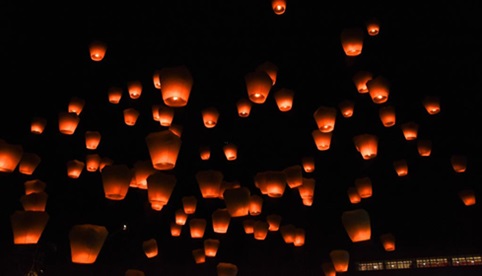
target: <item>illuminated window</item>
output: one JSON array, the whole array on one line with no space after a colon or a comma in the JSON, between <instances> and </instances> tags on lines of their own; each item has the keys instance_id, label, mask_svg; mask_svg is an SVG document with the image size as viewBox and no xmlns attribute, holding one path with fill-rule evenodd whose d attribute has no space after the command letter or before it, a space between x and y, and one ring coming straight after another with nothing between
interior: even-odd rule
<instances>
[{"instance_id":1,"label":"illuminated window","mask_svg":"<svg viewBox=\"0 0 482 276\"><path fill-rule=\"evenodd\" d=\"M381 270L385 269L384 268L383 262L368 262L366 263L359 263L358 266L358 270L361 271Z\"/></svg>"},{"instance_id":2,"label":"illuminated window","mask_svg":"<svg viewBox=\"0 0 482 276\"><path fill-rule=\"evenodd\" d=\"M448 266L448 259L446 258L421 258L416 260L416 267L419 268L442 267Z\"/></svg>"},{"instance_id":3,"label":"illuminated window","mask_svg":"<svg viewBox=\"0 0 482 276\"><path fill-rule=\"evenodd\" d=\"M467 266L478 265L482 265L482 257L480 256L466 256L464 257L453 257L452 260L452 266Z\"/></svg>"},{"instance_id":4,"label":"illuminated window","mask_svg":"<svg viewBox=\"0 0 482 276\"><path fill-rule=\"evenodd\" d=\"M392 269L407 269L412 267L412 261L410 260L400 260L396 261L386 261L385 264L385 269L389 270Z\"/></svg>"}]
</instances>

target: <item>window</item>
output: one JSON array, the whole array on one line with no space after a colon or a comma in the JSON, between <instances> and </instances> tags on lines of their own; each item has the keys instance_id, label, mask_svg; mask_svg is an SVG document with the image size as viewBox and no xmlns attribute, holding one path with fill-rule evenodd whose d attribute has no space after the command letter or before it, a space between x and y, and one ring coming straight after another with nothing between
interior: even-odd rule
<instances>
[{"instance_id":1,"label":"window","mask_svg":"<svg viewBox=\"0 0 482 276\"><path fill-rule=\"evenodd\" d=\"M464 257L453 257L452 260L452 266L467 266L478 265L482 265L482 257L480 256L466 256Z\"/></svg>"},{"instance_id":2,"label":"window","mask_svg":"<svg viewBox=\"0 0 482 276\"><path fill-rule=\"evenodd\" d=\"M396 261L386 261L385 263L385 267L387 270L394 269L407 269L412 267L412 261L410 260L400 260Z\"/></svg>"},{"instance_id":3,"label":"window","mask_svg":"<svg viewBox=\"0 0 482 276\"><path fill-rule=\"evenodd\" d=\"M448 259L446 258L439 258L435 257L433 258L424 258L416 259L416 267L419 268L438 267L443 267L448 266Z\"/></svg>"},{"instance_id":4,"label":"window","mask_svg":"<svg viewBox=\"0 0 482 276\"><path fill-rule=\"evenodd\" d=\"M358 270L361 271L381 270L385 269L384 268L383 262L367 262L365 263L359 263L358 266Z\"/></svg>"}]
</instances>

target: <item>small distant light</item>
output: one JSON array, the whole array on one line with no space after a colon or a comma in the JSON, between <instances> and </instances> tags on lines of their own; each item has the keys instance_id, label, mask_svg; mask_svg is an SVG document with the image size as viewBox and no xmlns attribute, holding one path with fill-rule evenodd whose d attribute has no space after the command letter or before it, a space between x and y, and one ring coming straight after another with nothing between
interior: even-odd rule
<instances>
[{"instance_id":1,"label":"small distant light","mask_svg":"<svg viewBox=\"0 0 482 276\"><path fill-rule=\"evenodd\" d=\"M125 230L123 231L127 230L127 225L124 224L122 228L122 230Z\"/></svg>"}]
</instances>

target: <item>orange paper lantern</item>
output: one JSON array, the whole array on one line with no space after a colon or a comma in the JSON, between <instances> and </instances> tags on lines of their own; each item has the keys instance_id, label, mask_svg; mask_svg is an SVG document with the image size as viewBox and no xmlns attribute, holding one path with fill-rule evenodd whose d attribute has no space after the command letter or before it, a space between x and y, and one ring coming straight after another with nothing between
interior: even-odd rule
<instances>
[{"instance_id":1,"label":"orange paper lantern","mask_svg":"<svg viewBox=\"0 0 482 276\"><path fill-rule=\"evenodd\" d=\"M218 198L219 194L220 187L224 176L222 172L217 170L207 169L209 170L201 170L196 173L195 177L196 179L203 198Z\"/></svg>"},{"instance_id":2,"label":"orange paper lantern","mask_svg":"<svg viewBox=\"0 0 482 276\"><path fill-rule=\"evenodd\" d=\"M291 110L292 108L294 95L294 91L291 89L286 88L282 88L274 92L274 97L279 110L282 112L286 112Z\"/></svg>"},{"instance_id":3,"label":"orange paper lantern","mask_svg":"<svg viewBox=\"0 0 482 276\"><path fill-rule=\"evenodd\" d=\"M79 224L72 227L69 233L69 237L71 252L71 262L79 264L94 264L102 248L107 237L108 233L107 229L103 226L91 224Z\"/></svg>"},{"instance_id":4,"label":"orange paper lantern","mask_svg":"<svg viewBox=\"0 0 482 276\"><path fill-rule=\"evenodd\" d=\"M369 91L369 94L374 104L382 104L388 101L390 90L389 92L389 87L390 85L387 79L382 76L378 76L366 82L367 87Z\"/></svg>"},{"instance_id":5,"label":"orange paper lantern","mask_svg":"<svg viewBox=\"0 0 482 276\"><path fill-rule=\"evenodd\" d=\"M286 0L272 0L272 8L275 14L277 15L281 15L285 13L286 9L286 4L287 6Z\"/></svg>"},{"instance_id":6,"label":"orange paper lantern","mask_svg":"<svg viewBox=\"0 0 482 276\"><path fill-rule=\"evenodd\" d=\"M31 122L31 128L30 126L31 133L36 134L42 134L45 129L47 122L47 121L45 118L41 117L34 117Z\"/></svg>"},{"instance_id":7,"label":"orange paper lantern","mask_svg":"<svg viewBox=\"0 0 482 276\"><path fill-rule=\"evenodd\" d=\"M37 154L36 153L24 152L20 161L18 165L18 169L21 174L28 175L32 175L40 163L41 161L41 157Z\"/></svg>"},{"instance_id":8,"label":"orange paper lantern","mask_svg":"<svg viewBox=\"0 0 482 276\"><path fill-rule=\"evenodd\" d=\"M131 99L139 99L142 93L143 87L141 82L139 81L129 81L127 85L128 93Z\"/></svg>"},{"instance_id":9,"label":"orange paper lantern","mask_svg":"<svg viewBox=\"0 0 482 276\"><path fill-rule=\"evenodd\" d=\"M37 244L46 226L49 219L49 215L43 211L15 211L10 217L11 225L13 233L13 244Z\"/></svg>"},{"instance_id":10,"label":"orange paper lantern","mask_svg":"<svg viewBox=\"0 0 482 276\"><path fill-rule=\"evenodd\" d=\"M250 100L243 98L242 98L238 100L236 104L238 115L239 117L244 118L248 117L250 114L252 106L252 102Z\"/></svg>"},{"instance_id":11,"label":"orange paper lantern","mask_svg":"<svg viewBox=\"0 0 482 276\"><path fill-rule=\"evenodd\" d=\"M127 165L121 164L112 164L104 167L101 173L102 182L103 186L104 194L107 199L114 200L122 200L126 197L130 184L131 180L133 176L133 171L129 169Z\"/></svg>"},{"instance_id":12,"label":"orange paper lantern","mask_svg":"<svg viewBox=\"0 0 482 276\"><path fill-rule=\"evenodd\" d=\"M68 135L73 135L80 121L80 118L76 113L72 112L60 112L58 118L58 124L60 133Z\"/></svg>"},{"instance_id":13,"label":"orange paper lantern","mask_svg":"<svg viewBox=\"0 0 482 276\"><path fill-rule=\"evenodd\" d=\"M328 106L321 106L316 109L316 110L313 115L319 130L324 133L332 132L333 131L335 127L336 117L337 112L336 108Z\"/></svg>"},{"instance_id":14,"label":"orange paper lantern","mask_svg":"<svg viewBox=\"0 0 482 276\"><path fill-rule=\"evenodd\" d=\"M349 28L344 28L341 33L340 37L343 50L346 55L351 57L360 55L362 53L363 45L364 33L362 29L358 27L351 27Z\"/></svg>"},{"instance_id":15,"label":"orange paper lantern","mask_svg":"<svg viewBox=\"0 0 482 276\"><path fill-rule=\"evenodd\" d=\"M245 81L249 100L256 104L263 104L266 100L272 87L272 80L268 73L261 70L250 72L245 75Z\"/></svg>"},{"instance_id":16,"label":"orange paper lantern","mask_svg":"<svg viewBox=\"0 0 482 276\"><path fill-rule=\"evenodd\" d=\"M98 41L94 41L89 44L90 59L94 61L99 62L103 60L105 56L107 48L107 46L104 42Z\"/></svg>"},{"instance_id":17,"label":"orange paper lantern","mask_svg":"<svg viewBox=\"0 0 482 276\"><path fill-rule=\"evenodd\" d=\"M363 209L354 209L356 210L344 211L342 214L342 222L345 229L351 241L355 243L358 242L366 241L371 239L371 232L370 217L367 211Z\"/></svg>"},{"instance_id":18,"label":"orange paper lantern","mask_svg":"<svg viewBox=\"0 0 482 276\"><path fill-rule=\"evenodd\" d=\"M395 125L396 123L396 114L395 109L393 106L389 105L385 106L380 107L379 112L379 116L382 123L384 127L390 127Z\"/></svg>"},{"instance_id":19,"label":"orange paper lantern","mask_svg":"<svg viewBox=\"0 0 482 276\"><path fill-rule=\"evenodd\" d=\"M148 148L151 160L153 167L157 170L170 170L174 168L176 164L179 152L181 145L181 141L180 137L168 130L162 130L164 131L152 132L146 136L146 141Z\"/></svg>"},{"instance_id":20,"label":"orange paper lantern","mask_svg":"<svg viewBox=\"0 0 482 276\"><path fill-rule=\"evenodd\" d=\"M187 105L190 96L191 90L193 83L193 78L189 70L186 66L176 66L174 67L164 68L160 70L159 74L160 78L160 82L162 85L161 92L163 101L167 106L174 107L183 107Z\"/></svg>"}]
</instances>

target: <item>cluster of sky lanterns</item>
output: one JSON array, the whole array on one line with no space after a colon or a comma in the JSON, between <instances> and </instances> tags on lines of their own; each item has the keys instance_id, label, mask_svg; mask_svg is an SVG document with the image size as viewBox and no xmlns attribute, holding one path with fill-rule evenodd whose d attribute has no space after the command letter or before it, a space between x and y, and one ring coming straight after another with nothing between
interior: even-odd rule
<instances>
[{"instance_id":1,"label":"cluster of sky lanterns","mask_svg":"<svg viewBox=\"0 0 482 276\"><path fill-rule=\"evenodd\" d=\"M95 153L87 154L85 160L70 160L66 163L67 175L71 178L78 178L84 170L101 173L105 197L110 200L123 200L130 188L146 189L151 208L159 212L167 204L176 185L176 177L166 172L175 168L181 146L182 126L172 124L175 108L182 108L188 104L194 78L186 66L176 66L155 71L152 79L154 87L161 91L163 104L154 104L152 110L153 119L169 129L148 134L145 138L151 160L135 162L133 169L124 164L116 164L108 158L104 158ZM203 199L218 198L226 202L226 207L213 211L211 219L214 233L226 233L232 217L256 216L262 213L263 198L238 183L224 181L222 170L201 170L195 176ZM37 244L50 217L45 210L48 196L44 191L46 184L37 179L25 181L25 193L20 200L24 210L15 212L11 217L14 244ZM316 184L315 179L303 177L303 172L310 173L316 169L313 157L306 156L299 165L294 165L279 171L261 171L254 176L255 185L263 195L274 198L282 197L287 186L291 189L297 189L304 205L312 206ZM237 112L240 117L249 117L252 104L264 104L276 81L278 69L272 62L265 62L244 76L247 95L236 103ZM69 234L72 263L93 264L108 235L107 229L102 225L81 224L72 226ZM361 94L368 94L375 105L380 105L379 118L384 127L396 126L396 112L392 105L383 105L389 99L389 82L384 76L374 76L369 71L358 71L352 78L356 91ZM321 106L314 111L313 116L317 126L312 132L313 141L319 151L329 150L338 112L346 119L354 115L354 102L347 100L340 103L338 107ZM305 229L289 224L281 224L282 218L279 214L268 214L265 220L247 219L243 221L244 230L258 240L264 240L270 231L280 231L284 241L301 247L305 241ZM11 173L17 169L20 174L32 175L42 158L34 153L24 152L22 146L0 140L0 172ZM179 236L183 226L187 224L192 238L202 239L209 221L205 218L187 218L195 213L198 200L195 196L186 195L182 199L183 207L175 212L175 220L170 224L171 236ZM360 208L343 212L341 220L349 238L353 243L371 240L370 214L365 210ZM364 35L377 36L381 27L376 19L367 21L366 29L358 28L344 29L340 36L342 48L347 56L357 56L362 54ZM59 113L58 121L59 133L74 136L85 102L82 98L72 97L67 110ZM370 133L363 133L353 137L354 146L364 160L369 160L377 157L378 137ZM321 264L326 276L348 271L349 251L335 248L329 255L331 261ZM417 148L420 156L430 156L432 144L430 140L417 139L419 125L415 122L405 122L399 125L407 142L417 140ZM358 177L347 191L348 198L352 204L358 204L361 200L372 196L372 183L370 177ZM208 238L204 240L204 247L191 250L195 263L204 263L207 257L215 257L221 240ZM292 89L282 88L272 93L280 112L287 112L291 110L295 93ZM215 128L220 115L215 107L207 107L201 111L204 127ZM91 60L101 62L105 56L108 45L98 40L89 45ZM102 137L99 131L85 131L85 147L93 152L98 147ZM423 104L428 114L435 115L440 112L440 99L436 97L424 97ZM159 253L156 239L143 240L142 247L147 258L153 258ZM464 173L467 166L467 158L463 155L452 155L450 161L455 172ZM400 178L409 174L407 159L393 160L393 169ZM47 122L44 118L36 117L31 120L31 134L42 135ZM386 251L395 251L395 237L391 232L380 235L380 241ZM218 275L236 275L238 270L235 264L220 262L217 266ZM125 125L134 126L140 113L135 108L128 108L123 111ZM141 82L129 82L128 92L130 99L140 99L143 90ZM474 205L476 201L474 190L466 189L459 192L459 197L466 206ZM112 86L108 91L108 103L119 104L123 95L122 89ZM228 142L223 148L227 161L237 159L237 145ZM284 14L287 7L286 0L272 0L272 8L276 15ZM205 146L199 149L200 158L207 161L210 157L210 148ZM143 271L128 269L125 275L143 275Z\"/></svg>"}]
</instances>

